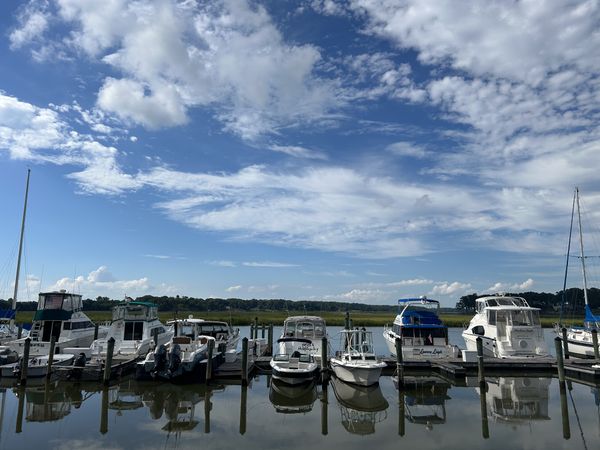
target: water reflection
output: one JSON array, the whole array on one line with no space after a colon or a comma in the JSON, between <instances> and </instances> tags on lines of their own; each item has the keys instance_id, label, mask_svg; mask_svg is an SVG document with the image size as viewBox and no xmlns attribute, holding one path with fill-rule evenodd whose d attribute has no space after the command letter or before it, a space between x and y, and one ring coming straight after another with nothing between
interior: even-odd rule
<instances>
[{"instance_id":1,"label":"water reflection","mask_svg":"<svg viewBox=\"0 0 600 450\"><path fill-rule=\"evenodd\" d=\"M380 385L376 384L371 386L361 386L350 384L333 377L331 383L336 398L340 408L341 422L344 428L350 433L360 435L366 435L375 433L375 424L381 422L387 418L387 409L389 404L383 395Z\"/></svg>"},{"instance_id":2,"label":"water reflection","mask_svg":"<svg viewBox=\"0 0 600 450\"><path fill-rule=\"evenodd\" d=\"M446 410L445 401L451 399L447 393L451 386L449 382L434 375L432 376L408 377L404 377L401 389L403 391L404 403L404 412L407 420L411 423L423 425L430 431L434 425L444 424L446 421ZM396 377L394 381L395 386L398 390L398 382Z\"/></svg>"},{"instance_id":3,"label":"water reflection","mask_svg":"<svg viewBox=\"0 0 600 450\"><path fill-rule=\"evenodd\" d=\"M529 378L499 377L497 378L487 378L487 396L488 414L498 422L509 423L513 425L528 424L533 421L550 420L548 409L550 378Z\"/></svg>"},{"instance_id":4,"label":"water reflection","mask_svg":"<svg viewBox=\"0 0 600 450\"><path fill-rule=\"evenodd\" d=\"M317 398L317 385L313 382L297 385L290 385L282 382L276 379L272 379L269 391L269 399L277 412L284 414L290 414L307 413L311 411Z\"/></svg>"}]
</instances>

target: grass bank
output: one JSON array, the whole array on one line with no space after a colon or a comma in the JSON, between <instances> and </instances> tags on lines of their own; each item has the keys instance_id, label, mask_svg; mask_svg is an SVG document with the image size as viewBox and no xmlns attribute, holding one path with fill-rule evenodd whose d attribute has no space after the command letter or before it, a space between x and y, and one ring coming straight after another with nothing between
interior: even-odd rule
<instances>
[{"instance_id":1,"label":"grass bank","mask_svg":"<svg viewBox=\"0 0 600 450\"><path fill-rule=\"evenodd\" d=\"M198 318L231 322L235 326L242 326L249 325L257 316L259 323L281 325L286 317L294 315L318 315L325 319L328 325L337 326L344 326L345 312L317 312L291 311L212 311L208 312L192 311L179 311L176 317L185 318L191 315ZM351 312L351 318L355 326L381 326L391 323L395 317L394 313L387 312ZM462 327L469 323L473 315L442 314L441 318L448 327ZM93 322L105 322L111 319L111 311L85 311ZM17 322L31 323L33 312L17 312ZM548 328L553 326L557 321L557 317L541 317L542 326ZM159 312L160 319L164 322L174 319L174 313L170 311ZM580 321L583 322L583 316Z\"/></svg>"}]
</instances>

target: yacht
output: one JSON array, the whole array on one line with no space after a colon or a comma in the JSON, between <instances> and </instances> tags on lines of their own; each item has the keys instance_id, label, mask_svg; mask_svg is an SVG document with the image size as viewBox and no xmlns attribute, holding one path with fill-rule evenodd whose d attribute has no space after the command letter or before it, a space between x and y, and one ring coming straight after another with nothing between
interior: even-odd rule
<instances>
[{"instance_id":1,"label":"yacht","mask_svg":"<svg viewBox=\"0 0 600 450\"><path fill-rule=\"evenodd\" d=\"M111 337L115 339L114 352L115 357L144 357L147 353L155 348L155 332L157 335L157 345L163 345L170 341L173 336L172 327L167 328L160 321L158 317L158 307L152 303L139 301L127 300L125 302L115 306L112 311L112 320L105 338L95 340L90 347L91 357L102 359L106 357L108 341Z\"/></svg>"},{"instance_id":2,"label":"yacht","mask_svg":"<svg viewBox=\"0 0 600 450\"><path fill-rule=\"evenodd\" d=\"M378 383L382 370L386 367L386 363L377 359L373 349L373 341L372 332L364 329L358 329L351 330L343 330L341 333L341 346L342 350L337 352L335 356L330 359L330 364L336 376L343 381L364 386L368 386Z\"/></svg>"},{"instance_id":3,"label":"yacht","mask_svg":"<svg viewBox=\"0 0 600 450\"><path fill-rule=\"evenodd\" d=\"M308 353L320 359L322 338L327 337L325 320L317 316L290 316L284 322L281 338L298 338L299 340L295 343L296 349L304 353ZM288 344L293 341L288 341Z\"/></svg>"},{"instance_id":4,"label":"yacht","mask_svg":"<svg viewBox=\"0 0 600 450\"><path fill-rule=\"evenodd\" d=\"M89 318L82 310L82 295L69 293L64 290L50 292L40 293L39 296L37 309L34 316L31 330L28 336L31 340L30 347L30 356L48 355L50 348L50 338L55 337L55 353L61 353L66 347L89 347L94 338L95 326ZM16 351L20 356L24 352L25 338L5 343L9 349Z\"/></svg>"},{"instance_id":5,"label":"yacht","mask_svg":"<svg viewBox=\"0 0 600 450\"><path fill-rule=\"evenodd\" d=\"M548 356L548 352L540 322L539 308L530 307L526 300L520 297L493 295L476 299L476 313L462 334L468 351L476 351L476 341L478 337L482 338L484 356L503 358L517 357L543 357Z\"/></svg>"},{"instance_id":6,"label":"yacht","mask_svg":"<svg viewBox=\"0 0 600 450\"><path fill-rule=\"evenodd\" d=\"M137 363L136 374L136 379L160 379L172 381L198 381L202 376L200 369L201 362L206 361L208 356L208 344L210 340L215 341L215 338L210 336L197 336L194 338L184 335L178 335L173 337L166 345L159 345L153 352L149 352L144 360Z\"/></svg>"},{"instance_id":7,"label":"yacht","mask_svg":"<svg viewBox=\"0 0 600 450\"><path fill-rule=\"evenodd\" d=\"M458 357L459 349L455 346L448 344L448 331L446 327L438 316L439 308L439 301L423 297L402 299L398 300L399 312L391 327L385 325L383 335L391 355L396 356L395 340L400 337L402 341L402 359L418 359L425 360Z\"/></svg>"},{"instance_id":8,"label":"yacht","mask_svg":"<svg viewBox=\"0 0 600 450\"><path fill-rule=\"evenodd\" d=\"M309 339L290 337L279 338L277 342L279 347L278 352L274 354L270 362L270 366L272 370L272 377L276 379L291 385L300 384L313 381L317 375L319 367L312 353L307 350L301 350L303 346L308 349L311 343Z\"/></svg>"}]
</instances>

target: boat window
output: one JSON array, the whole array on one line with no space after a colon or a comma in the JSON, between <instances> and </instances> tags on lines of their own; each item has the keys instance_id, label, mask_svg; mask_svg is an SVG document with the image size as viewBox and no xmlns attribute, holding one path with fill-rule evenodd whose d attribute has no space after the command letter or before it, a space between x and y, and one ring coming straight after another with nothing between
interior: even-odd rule
<instances>
[{"instance_id":1,"label":"boat window","mask_svg":"<svg viewBox=\"0 0 600 450\"><path fill-rule=\"evenodd\" d=\"M513 299L509 298L498 298L497 301L498 305L503 306L511 306L515 303L513 303Z\"/></svg>"},{"instance_id":2,"label":"boat window","mask_svg":"<svg viewBox=\"0 0 600 450\"><path fill-rule=\"evenodd\" d=\"M94 324L92 322L88 321L79 321L75 322L71 322L71 329L73 330L90 328L94 328Z\"/></svg>"},{"instance_id":3,"label":"boat window","mask_svg":"<svg viewBox=\"0 0 600 450\"><path fill-rule=\"evenodd\" d=\"M485 334L485 331L483 326L479 325L474 327L473 326L472 332L477 335L481 335L481 336Z\"/></svg>"},{"instance_id":4,"label":"boat window","mask_svg":"<svg viewBox=\"0 0 600 450\"><path fill-rule=\"evenodd\" d=\"M44 297L44 303L43 308L46 309L62 309L63 300L63 296L59 294L53 295L54 294L49 294Z\"/></svg>"},{"instance_id":5,"label":"boat window","mask_svg":"<svg viewBox=\"0 0 600 450\"><path fill-rule=\"evenodd\" d=\"M316 323L314 329L314 336L317 338L323 337L325 334L324 330L325 328L324 324L320 323Z\"/></svg>"},{"instance_id":6,"label":"boat window","mask_svg":"<svg viewBox=\"0 0 600 450\"><path fill-rule=\"evenodd\" d=\"M532 324L536 326L540 326L541 324L540 319L540 315L539 311L531 311L532 320Z\"/></svg>"},{"instance_id":7,"label":"boat window","mask_svg":"<svg viewBox=\"0 0 600 450\"><path fill-rule=\"evenodd\" d=\"M501 323L506 325L510 323L510 312L508 311L497 311L496 314L496 323L499 324Z\"/></svg>"},{"instance_id":8,"label":"boat window","mask_svg":"<svg viewBox=\"0 0 600 450\"><path fill-rule=\"evenodd\" d=\"M143 322L139 321L129 321L125 323L124 340L143 340Z\"/></svg>"},{"instance_id":9,"label":"boat window","mask_svg":"<svg viewBox=\"0 0 600 450\"><path fill-rule=\"evenodd\" d=\"M518 311L511 311L512 326L530 326L533 324L531 315L529 311L523 310Z\"/></svg>"},{"instance_id":10,"label":"boat window","mask_svg":"<svg viewBox=\"0 0 600 450\"><path fill-rule=\"evenodd\" d=\"M311 360L310 355L306 354L301 354L299 357L299 362L307 363L311 362Z\"/></svg>"},{"instance_id":11,"label":"boat window","mask_svg":"<svg viewBox=\"0 0 600 450\"><path fill-rule=\"evenodd\" d=\"M498 306L498 302L494 299L488 299L487 301L487 305L490 306Z\"/></svg>"},{"instance_id":12,"label":"boat window","mask_svg":"<svg viewBox=\"0 0 600 450\"><path fill-rule=\"evenodd\" d=\"M299 324L298 325L297 330L299 334L303 337L309 338L313 337L314 333L314 327L312 323L308 322L303 322Z\"/></svg>"},{"instance_id":13,"label":"boat window","mask_svg":"<svg viewBox=\"0 0 600 450\"><path fill-rule=\"evenodd\" d=\"M289 360L289 356L285 354L278 354L273 357L273 359L276 361L287 361Z\"/></svg>"},{"instance_id":14,"label":"boat window","mask_svg":"<svg viewBox=\"0 0 600 450\"><path fill-rule=\"evenodd\" d=\"M365 356L365 358L363 359L368 360L376 360L376 357L373 355L369 355L371 356Z\"/></svg>"},{"instance_id":15,"label":"boat window","mask_svg":"<svg viewBox=\"0 0 600 450\"><path fill-rule=\"evenodd\" d=\"M285 336L289 337L293 337L295 336L296 328L296 323L294 322L290 322L285 325Z\"/></svg>"},{"instance_id":16,"label":"boat window","mask_svg":"<svg viewBox=\"0 0 600 450\"><path fill-rule=\"evenodd\" d=\"M63 322L63 329L66 330L70 330L71 328L71 322L67 321Z\"/></svg>"},{"instance_id":17,"label":"boat window","mask_svg":"<svg viewBox=\"0 0 600 450\"><path fill-rule=\"evenodd\" d=\"M495 326L496 324L496 310L489 310L487 311L488 319L488 324L491 325Z\"/></svg>"}]
</instances>

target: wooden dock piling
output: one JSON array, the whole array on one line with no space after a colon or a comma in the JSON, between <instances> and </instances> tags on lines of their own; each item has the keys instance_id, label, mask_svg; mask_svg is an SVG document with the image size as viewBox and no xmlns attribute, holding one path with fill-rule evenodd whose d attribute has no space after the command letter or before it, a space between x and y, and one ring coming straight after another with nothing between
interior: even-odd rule
<instances>
[{"instance_id":1,"label":"wooden dock piling","mask_svg":"<svg viewBox=\"0 0 600 450\"><path fill-rule=\"evenodd\" d=\"M273 354L273 324L269 324L268 333L268 342L267 355L272 356Z\"/></svg>"},{"instance_id":2,"label":"wooden dock piling","mask_svg":"<svg viewBox=\"0 0 600 450\"><path fill-rule=\"evenodd\" d=\"M487 412L487 402L486 398L487 394L487 385L485 380L479 382L480 396L481 419L482 423L482 436L485 440L489 438L489 426Z\"/></svg>"},{"instance_id":3,"label":"wooden dock piling","mask_svg":"<svg viewBox=\"0 0 600 450\"><path fill-rule=\"evenodd\" d=\"M240 412L240 417L239 434L244 435L246 431L246 425L247 403L247 386L242 384L241 389Z\"/></svg>"},{"instance_id":4,"label":"wooden dock piling","mask_svg":"<svg viewBox=\"0 0 600 450\"><path fill-rule=\"evenodd\" d=\"M248 338L244 337L242 340L242 356L241 379L242 386L246 386L248 382Z\"/></svg>"},{"instance_id":5,"label":"wooden dock piling","mask_svg":"<svg viewBox=\"0 0 600 450\"><path fill-rule=\"evenodd\" d=\"M566 327L562 327L562 340L564 355L564 359L569 359L568 339L567 338L567 331Z\"/></svg>"},{"instance_id":6,"label":"wooden dock piling","mask_svg":"<svg viewBox=\"0 0 600 450\"><path fill-rule=\"evenodd\" d=\"M483 342L480 336L476 340L477 352L478 374L478 380L480 384L485 382L484 364L483 349Z\"/></svg>"},{"instance_id":7,"label":"wooden dock piling","mask_svg":"<svg viewBox=\"0 0 600 450\"><path fill-rule=\"evenodd\" d=\"M28 368L29 358L30 352L31 338L27 337L24 343L24 350L23 355L21 360L20 373L20 384L24 386L26 385L27 381Z\"/></svg>"},{"instance_id":8,"label":"wooden dock piling","mask_svg":"<svg viewBox=\"0 0 600 450\"><path fill-rule=\"evenodd\" d=\"M395 338L396 362L396 370L398 378L398 388L400 389L403 384L403 364L402 345L402 341L400 337Z\"/></svg>"},{"instance_id":9,"label":"wooden dock piling","mask_svg":"<svg viewBox=\"0 0 600 450\"><path fill-rule=\"evenodd\" d=\"M22 322L18 323L17 338L17 339L21 339L22 336L23 324Z\"/></svg>"},{"instance_id":10,"label":"wooden dock piling","mask_svg":"<svg viewBox=\"0 0 600 450\"><path fill-rule=\"evenodd\" d=\"M107 343L107 353L105 363L103 378L103 382L106 386L109 384L110 380L112 364L113 355L115 342L115 340L112 336Z\"/></svg>"},{"instance_id":11,"label":"wooden dock piling","mask_svg":"<svg viewBox=\"0 0 600 450\"><path fill-rule=\"evenodd\" d=\"M559 382L564 383L565 381L565 374L564 361L561 346L561 340L558 336L555 339L555 345L557 365L558 374Z\"/></svg>"},{"instance_id":12,"label":"wooden dock piling","mask_svg":"<svg viewBox=\"0 0 600 450\"><path fill-rule=\"evenodd\" d=\"M15 433L22 433L22 425L24 408L25 398L25 390L24 386L20 386L17 391L18 399L18 404L17 413Z\"/></svg>"},{"instance_id":13,"label":"wooden dock piling","mask_svg":"<svg viewBox=\"0 0 600 450\"><path fill-rule=\"evenodd\" d=\"M561 410L562 422L563 434L563 438L567 440L570 439L570 427L568 411L568 405L566 395L566 390L565 381L559 383L560 394Z\"/></svg>"},{"instance_id":14,"label":"wooden dock piling","mask_svg":"<svg viewBox=\"0 0 600 450\"><path fill-rule=\"evenodd\" d=\"M52 367L53 363L54 355L56 340L55 336L52 336L50 342L50 346L47 369L46 378L47 379L49 380L51 376L52 372Z\"/></svg>"},{"instance_id":15,"label":"wooden dock piling","mask_svg":"<svg viewBox=\"0 0 600 450\"><path fill-rule=\"evenodd\" d=\"M596 329L591 330L592 335L592 339L594 350L594 356L595 360L600 359L600 352L598 346L598 333Z\"/></svg>"},{"instance_id":16,"label":"wooden dock piling","mask_svg":"<svg viewBox=\"0 0 600 450\"><path fill-rule=\"evenodd\" d=\"M324 386L327 380L328 358L328 342L327 337L323 336L321 344L321 380Z\"/></svg>"},{"instance_id":17,"label":"wooden dock piling","mask_svg":"<svg viewBox=\"0 0 600 450\"><path fill-rule=\"evenodd\" d=\"M97 340L98 338L99 324L97 323L95 323L94 328L94 335L93 340Z\"/></svg>"},{"instance_id":18,"label":"wooden dock piling","mask_svg":"<svg viewBox=\"0 0 600 450\"><path fill-rule=\"evenodd\" d=\"M212 377L213 363L213 354L215 341L213 340L209 340L208 343L208 356L206 368L206 382L209 383Z\"/></svg>"},{"instance_id":19,"label":"wooden dock piling","mask_svg":"<svg viewBox=\"0 0 600 450\"><path fill-rule=\"evenodd\" d=\"M321 432L323 436L328 435L328 387L327 382L324 382L322 387L321 408Z\"/></svg>"}]
</instances>

